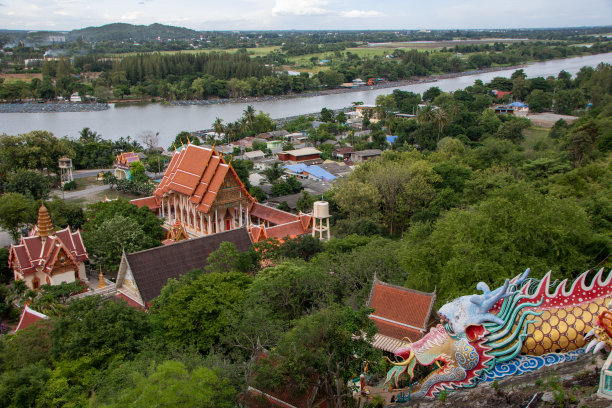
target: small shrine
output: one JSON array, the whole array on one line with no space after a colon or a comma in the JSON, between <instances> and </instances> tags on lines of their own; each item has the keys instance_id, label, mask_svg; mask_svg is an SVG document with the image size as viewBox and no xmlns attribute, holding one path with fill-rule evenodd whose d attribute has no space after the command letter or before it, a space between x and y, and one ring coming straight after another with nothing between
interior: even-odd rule
<instances>
[{"instance_id":1,"label":"small shrine","mask_svg":"<svg viewBox=\"0 0 612 408\"><path fill-rule=\"evenodd\" d=\"M165 238L162 242L163 245L166 245L184 240L189 239L189 237L179 220L176 220L174 224L170 228L167 233Z\"/></svg>"},{"instance_id":2,"label":"small shrine","mask_svg":"<svg viewBox=\"0 0 612 408\"><path fill-rule=\"evenodd\" d=\"M24 280L28 288L35 290L44 284L57 285L63 282L70 283L78 280L87 281L84 262L89 259L79 231L72 232L69 227L58 231L54 230L53 224L47 208L42 204L39 210L37 225L31 230L28 237L22 237L18 245L11 245L9 253L9 266L14 272L14 280Z\"/></svg>"}]
</instances>

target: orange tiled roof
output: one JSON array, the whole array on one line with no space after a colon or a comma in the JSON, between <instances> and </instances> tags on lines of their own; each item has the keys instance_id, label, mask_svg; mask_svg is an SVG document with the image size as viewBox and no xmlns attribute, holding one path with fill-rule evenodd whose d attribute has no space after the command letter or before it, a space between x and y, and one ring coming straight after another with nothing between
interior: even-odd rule
<instances>
[{"instance_id":1,"label":"orange tiled roof","mask_svg":"<svg viewBox=\"0 0 612 408\"><path fill-rule=\"evenodd\" d=\"M410 337L412 341L418 335L417 340L421 338L427 327L436 297L435 293L426 293L382 282L375 278L368 304L374 311L370 316L377 325L381 334L400 339L405 336Z\"/></svg>"},{"instance_id":2,"label":"orange tiled roof","mask_svg":"<svg viewBox=\"0 0 612 408\"><path fill-rule=\"evenodd\" d=\"M129 202L135 205L139 208L146 206L147 207L151 210L159 209L160 205L158 201L155 196L148 196L150 197L146 197L132 200Z\"/></svg>"},{"instance_id":3,"label":"orange tiled roof","mask_svg":"<svg viewBox=\"0 0 612 408\"><path fill-rule=\"evenodd\" d=\"M176 191L189 196L190 201L198 206L198 210L207 214L215 199L228 171L236 178L244 193L251 202L255 201L250 195L234 171L215 150L190 144L174 153L162 180L153 194L157 202L171 190Z\"/></svg>"}]
</instances>

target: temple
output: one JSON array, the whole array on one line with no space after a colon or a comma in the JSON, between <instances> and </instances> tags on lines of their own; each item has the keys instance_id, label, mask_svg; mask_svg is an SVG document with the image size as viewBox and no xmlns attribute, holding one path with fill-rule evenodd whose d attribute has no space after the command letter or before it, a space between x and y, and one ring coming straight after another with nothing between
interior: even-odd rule
<instances>
[{"instance_id":1,"label":"temple","mask_svg":"<svg viewBox=\"0 0 612 408\"><path fill-rule=\"evenodd\" d=\"M164 219L164 228L169 231L178 231L190 238L200 237L245 227L258 229L253 235L259 238L297 236L309 233L311 226L311 217L305 214L295 215L259 204L248 192L232 167L214 148L211 149L189 144L174 153L161 181L152 196L130 201L139 207L146 206Z\"/></svg>"},{"instance_id":2,"label":"temple","mask_svg":"<svg viewBox=\"0 0 612 408\"><path fill-rule=\"evenodd\" d=\"M401 347L406 347L412 342L420 340L430 328L433 322L432 315L433 306L436 300L436 294L422 292L382 282L375 277L367 306L374 309L369 318L376 324L378 331L374 338L373 346L384 351L392 352Z\"/></svg>"},{"instance_id":3,"label":"temple","mask_svg":"<svg viewBox=\"0 0 612 408\"><path fill-rule=\"evenodd\" d=\"M78 280L86 281L84 262L89 259L79 231L71 232L69 227L56 232L47 209L43 204L39 210L37 226L33 228L28 237L22 237L19 245L11 245L9 253L9 266L14 272L14 280L24 280L29 289L38 289L40 285L45 284L57 285L63 282L70 283Z\"/></svg>"}]
</instances>

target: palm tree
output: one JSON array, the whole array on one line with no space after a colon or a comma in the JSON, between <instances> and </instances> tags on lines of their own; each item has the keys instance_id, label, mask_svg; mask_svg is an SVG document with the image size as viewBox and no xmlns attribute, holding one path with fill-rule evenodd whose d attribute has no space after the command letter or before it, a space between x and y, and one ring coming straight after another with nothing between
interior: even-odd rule
<instances>
[{"instance_id":1,"label":"palm tree","mask_svg":"<svg viewBox=\"0 0 612 408\"><path fill-rule=\"evenodd\" d=\"M244 117L244 118L248 124L248 129L252 131L253 130L253 126L255 119L255 112L256 112L253 106L252 105L248 105L246 109L243 111Z\"/></svg>"},{"instance_id":2,"label":"palm tree","mask_svg":"<svg viewBox=\"0 0 612 408\"><path fill-rule=\"evenodd\" d=\"M222 118L216 117L216 118L213 125L214 131L218 136L219 140L221 137L221 135L224 131L224 125L222 124L223 120Z\"/></svg>"},{"instance_id":3,"label":"palm tree","mask_svg":"<svg viewBox=\"0 0 612 408\"><path fill-rule=\"evenodd\" d=\"M441 108L438 108L434 113L434 119L438 127L438 136L437 141L439 142L441 134L448 123L450 118L445 110Z\"/></svg>"},{"instance_id":4,"label":"palm tree","mask_svg":"<svg viewBox=\"0 0 612 408\"><path fill-rule=\"evenodd\" d=\"M281 177L284 173L284 169L281 166L280 162L274 162L271 167L269 167L262 172L270 184L275 184Z\"/></svg>"}]
</instances>

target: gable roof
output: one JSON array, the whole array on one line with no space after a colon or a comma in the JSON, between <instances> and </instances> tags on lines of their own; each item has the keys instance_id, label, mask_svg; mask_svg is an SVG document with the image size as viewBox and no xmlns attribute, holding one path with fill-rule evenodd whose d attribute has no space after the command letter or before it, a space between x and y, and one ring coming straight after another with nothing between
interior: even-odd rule
<instances>
[{"instance_id":1,"label":"gable roof","mask_svg":"<svg viewBox=\"0 0 612 408\"><path fill-rule=\"evenodd\" d=\"M146 304L159 295L162 288L170 278L177 278L196 268L203 269L207 266L206 260L210 253L218 249L222 242L232 242L240 253L250 250L251 242L249 234L245 227L228 231L182 241L175 243L142 251L124 255L128 263L141 297ZM122 285L118 278L118 288Z\"/></svg>"},{"instance_id":2,"label":"gable roof","mask_svg":"<svg viewBox=\"0 0 612 408\"><path fill-rule=\"evenodd\" d=\"M244 194L250 201L254 201L240 180L232 167L228 165L220 154L216 150L190 144L174 153L161 182L152 195L158 204L163 196L172 190L190 196L190 201L197 206L198 211L207 213L212 205L227 174L235 178ZM151 208L147 200L146 204Z\"/></svg>"},{"instance_id":3,"label":"gable roof","mask_svg":"<svg viewBox=\"0 0 612 408\"><path fill-rule=\"evenodd\" d=\"M436 298L435 292L428 293L386 283L375 278L367 305L375 311L369 316L379 329L377 336L381 335L392 339L401 340L407 337L412 341L418 341L427 330L431 314ZM375 345L384 339L375 337Z\"/></svg>"},{"instance_id":4,"label":"gable roof","mask_svg":"<svg viewBox=\"0 0 612 408\"><path fill-rule=\"evenodd\" d=\"M48 316L47 316L32 309L25 305L23 310L18 324L15 330L17 332L33 324L42 319L48 319Z\"/></svg>"}]
</instances>

